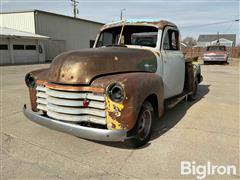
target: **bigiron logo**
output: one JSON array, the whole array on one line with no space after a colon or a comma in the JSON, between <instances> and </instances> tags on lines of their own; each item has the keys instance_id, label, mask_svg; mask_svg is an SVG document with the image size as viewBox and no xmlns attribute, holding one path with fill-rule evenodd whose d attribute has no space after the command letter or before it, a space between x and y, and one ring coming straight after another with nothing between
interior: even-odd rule
<instances>
[{"instance_id":1,"label":"bigiron logo","mask_svg":"<svg viewBox=\"0 0 240 180\"><path fill-rule=\"evenodd\" d=\"M198 179L204 179L208 176L215 175L236 175L236 166L234 165L214 165L210 162L208 162L205 164L197 165L195 161L189 162L191 161L181 161L181 175L192 175L196 177Z\"/></svg>"}]
</instances>

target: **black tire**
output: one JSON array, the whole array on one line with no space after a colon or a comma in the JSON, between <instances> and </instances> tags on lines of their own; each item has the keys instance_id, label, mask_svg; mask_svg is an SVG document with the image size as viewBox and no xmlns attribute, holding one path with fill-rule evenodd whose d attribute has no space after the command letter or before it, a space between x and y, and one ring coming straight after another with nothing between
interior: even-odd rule
<instances>
[{"instance_id":1,"label":"black tire","mask_svg":"<svg viewBox=\"0 0 240 180\"><path fill-rule=\"evenodd\" d=\"M228 59L229 59L228 55L226 59L226 64L229 64Z\"/></svg>"},{"instance_id":2,"label":"black tire","mask_svg":"<svg viewBox=\"0 0 240 180\"><path fill-rule=\"evenodd\" d=\"M126 146L133 148L137 148L142 146L146 144L150 139L152 131L152 125L154 118L155 120L155 115L153 107L151 103L147 101L145 101L142 106L138 118L137 122L134 127L133 129L128 132L128 136L133 138L128 139L124 142ZM145 119L144 117L145 115Z\"/></svg>"},{"instance_id":3,"label":"black tire","mask_svg":"<svg viewBox=\"0 0 240 180\"><path fill-rule=\"evenodd\" d=\"M188 95L188 99L189 101L193 101L197 99L198 86L198 82L196 78L193 85L193 89L192 94Z\"/></svg>"}]
</instances>

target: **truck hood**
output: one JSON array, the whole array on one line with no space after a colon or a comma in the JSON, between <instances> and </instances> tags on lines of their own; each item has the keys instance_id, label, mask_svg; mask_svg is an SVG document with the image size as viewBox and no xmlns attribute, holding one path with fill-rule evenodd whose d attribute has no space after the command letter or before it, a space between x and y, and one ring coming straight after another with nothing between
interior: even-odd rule
<instances>
[{"instance_id":1,"label":"truck hood","mask_svg":"<svg viewBox=\"0 0 240 180\"><path fill-rule=\"evenodd\" d=\"M48 79L50 82L64 84L77 84L81 85L90 84L93 79L99 76L116 73L133 72L156 72L157 68L157 59L155 54L149 50L137 49L121 47L107 47L105 48L97 48L66 52L56 57L52 63L49 70Z\"/></svg>"}]
</instances>

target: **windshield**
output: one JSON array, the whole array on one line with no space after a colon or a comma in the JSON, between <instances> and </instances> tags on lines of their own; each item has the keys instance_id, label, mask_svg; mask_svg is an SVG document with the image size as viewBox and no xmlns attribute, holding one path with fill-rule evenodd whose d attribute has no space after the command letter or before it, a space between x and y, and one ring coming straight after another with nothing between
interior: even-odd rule
<instances>
[{"instance_id":1,"label":"windshield","mask_svg":"<svg viewBox=\"0 0 240 180\"><path fill-rule=\"evenodd\" d=\"M209 46L208 48L207 46L207 51L226 51L226 47L224 46Z\"/></svg>"},{"instance_id":2,"label":"windshield","mask_svg":"<svg viewBox=\"0 0 240 180\"><path fill-rule=\"evenodd\" d=\"M122 26L110 28L103 31L101 33L97 42L96 47L118 45L119 39L121 32L122 31L122 36L121 37L119 45L123 46L124 45L135 45L152 47L156 47L158 30L157 28L150 26L137 26L125 25L123 29L123 32L122 29Z\"/></svg>"}]
</instances>

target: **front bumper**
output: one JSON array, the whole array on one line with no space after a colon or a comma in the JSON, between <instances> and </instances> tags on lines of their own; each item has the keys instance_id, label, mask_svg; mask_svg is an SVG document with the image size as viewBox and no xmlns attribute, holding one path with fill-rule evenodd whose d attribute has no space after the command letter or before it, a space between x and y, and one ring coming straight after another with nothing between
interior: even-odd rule
<instances>
[{"instance_id":1,"label":"front bumper","mask_svg":"<svg viewBox=\"0 0 240 180\"><path fill-rule=\"evenodd\" d=\"M203 61L206 62L218 62L216 61L222 62L226 62L227 60L227 58L225 57L203 57Z\"/></svg>"},{"instance_id":2,"label":"front bumper","mask_svg":"<svg viewBox=\"0 0 240 180\"><path fill-rule=\"evenodd\" d=\"M56 120L40 115L33 111L26 108L26 105L24 105L23 110L24 115L29 119L34 122L49 128L66 133L79 137L86 139L94 140L99 141L123 141L128 138L127 137L127 131L123 130L110 130L100 129L96 128L86 127L79 125L65 122Z\"/></svg>"}]
</instances>

